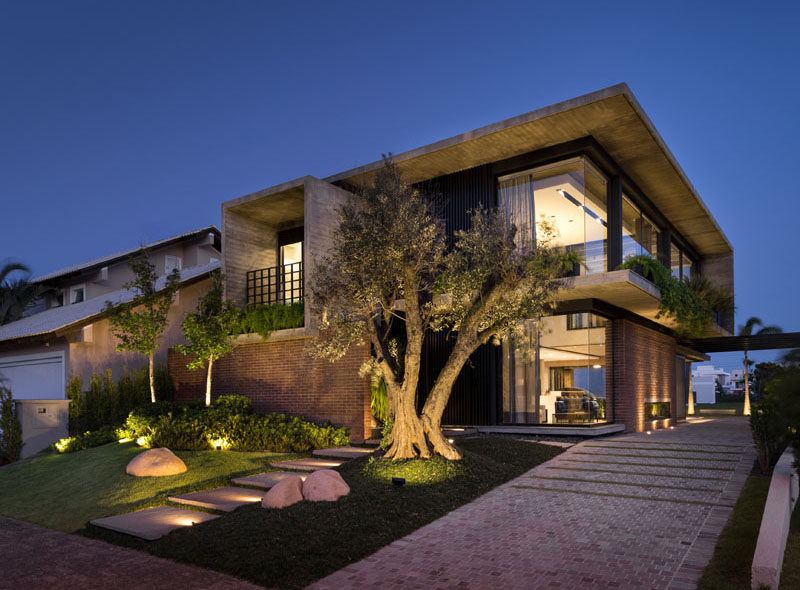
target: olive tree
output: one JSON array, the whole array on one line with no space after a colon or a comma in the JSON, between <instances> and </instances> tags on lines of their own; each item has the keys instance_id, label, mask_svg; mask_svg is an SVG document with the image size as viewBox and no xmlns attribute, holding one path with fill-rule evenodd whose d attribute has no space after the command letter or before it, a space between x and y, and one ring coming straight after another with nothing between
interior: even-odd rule
<instances>
[{"instance_id":1,"label":"olive tree","mask_svg":"<svg viewBox=\"0 0 800 590\"><path fill-rule=\"evenodd\" d=\"M133 351L147 356L149 367L149 383L151 395L151 402L155 403L154 368L154 355L159 345L159 341L168 323L168 313L179 286L180 274L176 269L162 279L158 278L155 267L149 260L147 251L143 249L129 259L129 266L134 276L132 280L125 284L124 288L132 291L134 296L131 302L117 305L107 300L105 310L108 314L112 333L120 340L116 348L120 351Z\"/></svg>"},{"instance_id":2,"label":"olive tree","mask_svg":"<svg viewBox=\"0 0 800 590\"><path fill-rule=\"evenodd\" d=\"M234 345L233 336L239 324L240 316L238 308L230 301L224 299L223 274L217 271L212 274L212 288L199 299L196 312L187 314L182 324L182 330L189 344L177 346L180 352L193 357L186 367L192 369L207 368L205 405L210 407L211 401L212 367L215 361L231 352Z\"/></svg>"},{"instance_id":3,"label":"olive tree","mask_svg":"<svg viewBox=\"0 0 800 590\"><path fill-rule=\"evenodd\" d=\"M456 233L452 247L448 248L443 221L436 214L435 199L406 183L397 167L388 158L371 185L356 188L348 202L340 206L332 247L316 266L310 281L312 311L320 316L320 333L312 348L313 354L335 361L343 357L352 346L368 341L374 352L373 366L385 379L390 418L394 421L386 456L396 459L429 458L432 452L453 460L462 457L441 433L441 418L455 381L471 354L481 345L515 335L521 320L546 314L558 284L554 280L576 260L574 255L552 248L553 227L544 221L537 226L537 240L524 238L532 232L523 227L519 234L502 209L472 211L471 228ZM430 331L446 331L453 346L449 357L435 381L421 412L415 406L424 337Z\"/></svg>"}]
</instances>

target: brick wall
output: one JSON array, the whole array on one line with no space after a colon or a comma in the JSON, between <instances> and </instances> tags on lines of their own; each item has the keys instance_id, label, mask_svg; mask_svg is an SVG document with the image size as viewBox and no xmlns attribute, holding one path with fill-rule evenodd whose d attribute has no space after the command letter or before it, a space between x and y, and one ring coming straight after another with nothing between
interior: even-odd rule
<instances>
[{"instance_id":1,"label":"brick wall","mask_svg":"<svg viewBox=\"0 0 800 590\"><path fill-rule=\"evenodd\" d=\"M257 412L279 412L302 416L315 421L329 421L338 426L350 426L352 441L359 442L369 436L372 420L370 409L370 393L367 381L359 377L358 371L368 354L367 346L355 347L342 359L334 363L310 357L304 350L309 338L287 339L238 345L232 353L215 363L213 371L212 398L227 394L239 394L249 396ZM172 348L169 352L169 370L176 387L176 398L183 401L201 398L205 391L205 370L190 371L186 367L186 358Z\"/></svg>"},{"instance_id":2,"label":"brick wall","mask_svg":"<svg viewBox=\"0 0 800 590\"><path fill-rule=\"evenodd\" d=\"M615 386L613 392L613 403L616 423L625 423L627 432L638 432L656 426L644 421L644 402L671 402L672 421L658 421L658 427L666 427L675 420L675 368L676 342L673 337L627 320L613 320L613 375Z\"/></svg>"}]
</instances>

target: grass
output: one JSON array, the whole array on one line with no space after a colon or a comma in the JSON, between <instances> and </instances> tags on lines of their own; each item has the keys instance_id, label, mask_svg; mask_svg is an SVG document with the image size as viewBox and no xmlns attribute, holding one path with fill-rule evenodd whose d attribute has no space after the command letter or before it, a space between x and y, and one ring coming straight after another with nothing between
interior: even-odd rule
<instances>
[{"instance_id":1,"label":"grass","mask_svg":"<svg viewBox=\"0 0 800 590\"><path fill-rule=\"evenodd\" d=\"M800 503L798 503L793 511L781 575L780 582L780 590L786 590L800 588Z\"/></svg>"},{"instance_id":2,"label":"grass","mask_svg":"<svg viewBox=\"0 0 800 590\"><path fill-rule=\"evenodd\" d=\"M64 454L51 454L20 461L0 469L0 514L68 532L80 529L91 519L122 513L145 507L164 504L168 495L227 484L231 475L251 473L273 469L267 466L269 461L297 455L269 453L244 453L201 451L176 453L187 465L187 472L179 475L155 478L139 478L125 474L125 465L142 450L131 443L112 443L79 452Z\"/></svg>"},{"instance_id":3,"label":"grass","mask_svg":"<svg viewBox=\"0 0 800 590\"><path fill-rule=\"evenodd\" d=\"M266 510L258 506L246 506L222 517L187 529L181 529L150 543L94 527L84 530L84 534L149 552L164 557L222 571L269 587L300 588L368 555L561 452L559 448L511 439L487 437L465 440L457 443L464 453L462 462L452 463L440 458L423 461L392 462L364 458L351 461L338 468L351 488L351 493L337 502L302 502L281 510ZM405 477L408 483L401 487L392 485L391 477Z\"/></svg>"},{"instance_id":4,"label":"grass","mask_svg":"<svg viewBox=\"0 0 800 590\"><path fill-rule=\"evenodd\" d=\"M750 572L764 507L770 483L770 477L754 476L749 477L734 508L733 514L721 534L713 556L698 585L699 589L707 590L750 589Z\"/></svg>"}]
</instances>

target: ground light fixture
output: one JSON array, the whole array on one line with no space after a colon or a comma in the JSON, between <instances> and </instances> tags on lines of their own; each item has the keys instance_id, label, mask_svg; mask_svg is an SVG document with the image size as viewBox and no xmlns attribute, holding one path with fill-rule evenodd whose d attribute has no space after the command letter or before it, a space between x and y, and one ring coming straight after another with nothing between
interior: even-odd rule
<instances>
[{"instance_id":1,"label":"ground light fixture","mask_svg":"<svg viewBox=\"0 0 800 590\"><path fill-rule=\"evenodd\" d=\"M401 477L392 477L392 484L395 486L399 487L404 486L406 482L405 478Z\"/></svg>"}]
</instances>

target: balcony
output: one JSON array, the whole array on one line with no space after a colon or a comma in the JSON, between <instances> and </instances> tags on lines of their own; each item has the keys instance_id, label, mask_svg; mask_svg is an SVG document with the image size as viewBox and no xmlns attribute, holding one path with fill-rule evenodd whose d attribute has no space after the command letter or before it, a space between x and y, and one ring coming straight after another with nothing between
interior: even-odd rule
<instances>
[{"instance_id":1,"label":"balcony","mask_svg":"<svg viewBox=\"0 0 800 590\"><path fill-rule=\"evenodd\" d=\"M302 303L304 295L304 285L303 262L294 263L247 271L246 276L246 283L247 305L287 304Z\"/></svg>"}]
</instances>

